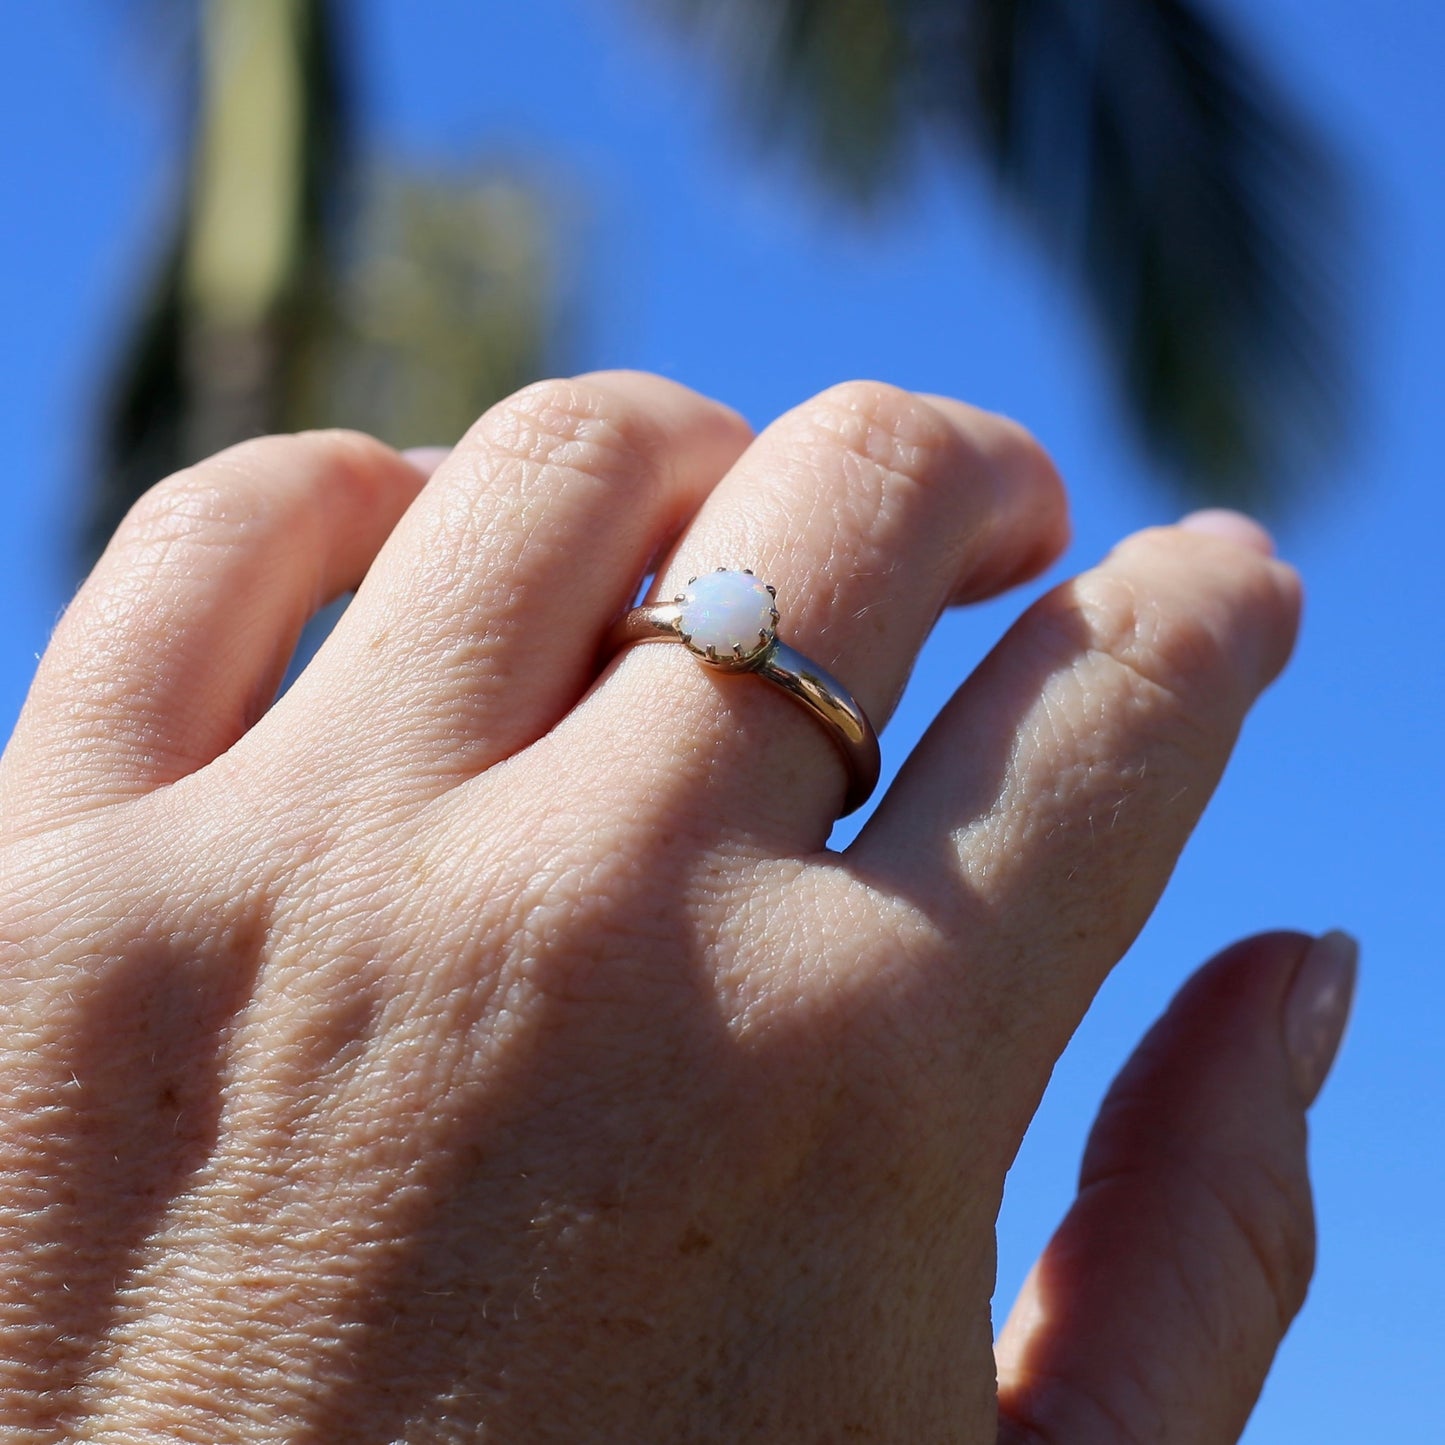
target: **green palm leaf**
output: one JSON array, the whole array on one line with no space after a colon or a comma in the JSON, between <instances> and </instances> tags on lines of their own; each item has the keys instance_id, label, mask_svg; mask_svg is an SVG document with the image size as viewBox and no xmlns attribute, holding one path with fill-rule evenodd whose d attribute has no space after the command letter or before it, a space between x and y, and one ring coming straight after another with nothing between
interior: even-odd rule
<instances>
[{"instance_id":1,"label":"green palm leaf","mask_svg":"<svg viewBox=\"0 0 1445 1445\"><path fill-rule=\"evenodd\" d=\"M1281 500L1341 441L1349 390L1340 299L1345 256L1343 188L1323 145L1260 66L1194 0L729 0L655 0L702 32L723 55L763 136L789 124L831 185L865 206L895 192L920 140L960 142L983 159L1006 198L1083 288L1135 429L1193 496L1258 505Z\"/></svg>"}]
</instances>

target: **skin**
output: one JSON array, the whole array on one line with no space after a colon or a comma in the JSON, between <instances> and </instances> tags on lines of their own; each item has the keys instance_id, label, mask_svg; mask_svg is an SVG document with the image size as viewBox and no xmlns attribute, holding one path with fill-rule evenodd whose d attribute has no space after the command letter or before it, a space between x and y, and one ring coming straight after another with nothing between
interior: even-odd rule
<instances>
[{"instance_id":1,"label":"skin","mask_svg":"<svg viewBox=\"0 0 1445 1445\"><path fill-rule=\"evenodd\" d=\"M1196 976L1120 1078L1091 1139L1079 1198L995 1346L989 1306L1002 1182L1060 1050L1157 900L1254 699L1284 665L1298 624L1298 582L1245 522L1143 532L1030 608L945 709L851 848L825 850L845 779L818 725L761 682L712 674L676 647L634 648L598 669L601 638L654 562L662 597L703 568L748 565L778 586L783 636L847 683L881 728L940 609L1001 592L1051 563L1068 535L1064 492L1046 455L1017 425L958 403L861 382L830 389L754 437L732 412L659 378L613 372L530 387L487 413L433 475L364 436L329 432L248 442L161 484L138 505L57 628L0 771L0 1439L31 1442L828 1442L1213 1445L1235 1439L1308 1282L1313 1243L1301 1088L1281 1040L1281 1008L1309 940L1281 933L1238 944ZM268 706L302 623L322 601L361 584L336 630L285 697Z\"/></svg>"}]
</instances>

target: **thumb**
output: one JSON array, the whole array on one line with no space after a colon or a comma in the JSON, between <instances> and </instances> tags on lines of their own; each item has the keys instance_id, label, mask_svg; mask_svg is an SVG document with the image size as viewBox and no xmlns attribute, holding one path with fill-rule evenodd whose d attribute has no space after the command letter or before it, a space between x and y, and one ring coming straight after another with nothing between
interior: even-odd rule
<instances>
[{"instance_id":1,"label":"thumb","mask_svg":"<svg viewBox=\"0 0 1445 1445\"><path fill-rule=\"evenodd\" d=\"M1282 1336L1303 1302L1313 1265L1314 1235L1304 1115L1329 1070L1347 1021L1358 949L1349 936L1275 933L1236 943L1192 977L1128 1063L1104 1103L1087 1147L1077 1200L1028 1278L997 1346L1002 1441L1007 1445L1108 1445L1168 1441L1172 1445L1231 1445L1243 1429Z\"/></svg>"}]
</instances>

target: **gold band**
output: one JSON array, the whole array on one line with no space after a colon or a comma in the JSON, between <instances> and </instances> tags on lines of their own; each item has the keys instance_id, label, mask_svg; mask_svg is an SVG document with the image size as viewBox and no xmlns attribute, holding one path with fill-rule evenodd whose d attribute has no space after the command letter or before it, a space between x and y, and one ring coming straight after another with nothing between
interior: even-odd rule
<instances>
[{"instance_id":1,"label":"gold band","mask_svg":"<svg viewBox=\"0 0 1445 1445\"><path fill-rule=\"evenodd\" d=\"M821 723L845 763L849 783L840 817L861 807L876 787L880 772L880 752L876 733L860 707L838 680L776 637L774 632L758 650L744 657L706 655L689 645L701 662L724 671L756 673L779 688ZM634 607L612 627L607 640L608 656L637 642L691 642L683 630L684 607L681 601Z\"/></svg>"}]
</instances>

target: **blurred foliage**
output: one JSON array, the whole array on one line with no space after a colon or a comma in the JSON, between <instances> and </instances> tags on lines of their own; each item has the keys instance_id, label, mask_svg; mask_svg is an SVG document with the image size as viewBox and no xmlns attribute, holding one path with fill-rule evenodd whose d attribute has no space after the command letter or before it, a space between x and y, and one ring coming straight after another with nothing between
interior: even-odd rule
<instances>
[{"instance_id":1,"label":"blurred foliage","mask_svg":"<svg viewBox=\"0 0 1445 1445\"><path fill-rule=\"evenodd\" d=\"M424 174L358 158L346 72L345 6L335 0L157 0L146 21L188 26L194 114L188 183L149 295L119 360L102 424L101 453L84 542L87 564L139 493L161 477L248 435L321 426L359 426L401 446L455 440L486 406L540 374L555 327L554 224L539 188L496 171Z\"/></svg>"},{"instance_id":2,"label":"blurred foliage","mask_svg":"<svg viewBox=\"0 0 1445 1445\"><path fill-rule=\"evenodd\" d=\"M1343 439L1351 391L1342 303L1349 250L1345 188L1322 142L1264 70L1198 0L649 0L650 6L689 27L735 81L739 111L769 150L789 131L836 193L866 210L894 204L925 149L970 152L1087 298L1132 427L1189 498L1269 507L1289 499Z\"/></svg>"},{"instance_id":3,"label":"blurred foliage","mask_svg":"<svg viewBox=\"0 0 1445 1445\"><path fill-rule=\"evenodd\" d=\"M1339 439L1349 393L1338 305L1344 204L1324 149L1262 71L1193 0L648 0L649 6L692 28L737 84L741 109L770 148L790 129L825 182L865 210L896 200L924 146L965 144L1088 297L1135 430L1196 499L1277 503ZM86 547L93 555L136 495L157 478L249 434L322 425L358 425L402 446L455 438L484 407L545 370L558 320L555 222L535 185L502 174L452 175L394 171L357 157L343 0L145 0L139 14L186 39L194 119L187 187L151 291L115 372Z\"/></svg>"},{"instance_id":4,"label":"blurred foliage","mask_svg":"<svg viewBox=\"0 0 1445 1445\"><path fill-rule=\"evenodd\" d=\"M398 446L450 444L493 402L541 375L554 328L555 268L549 262L553 216L535 189L503 175L468 176L375 170L368 175L364 203L337 278L335 320L304 369L296 397L298 414L375 432Z\"/></svg>"}]
</instances>

